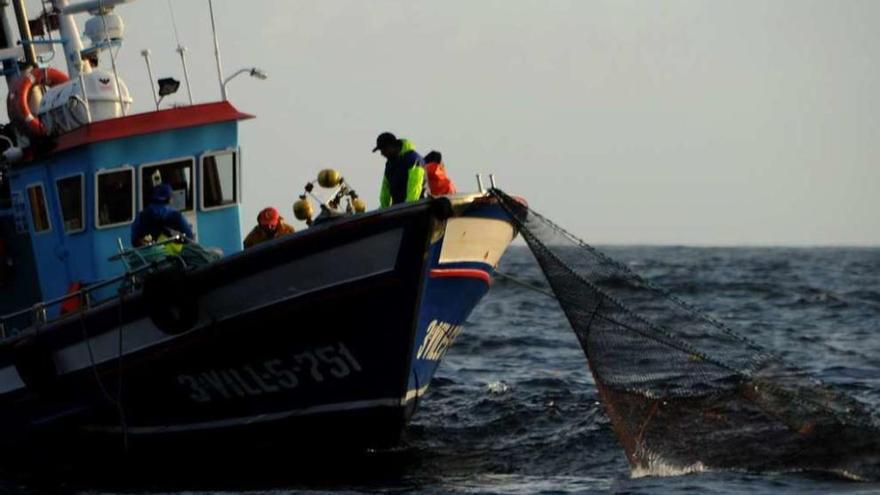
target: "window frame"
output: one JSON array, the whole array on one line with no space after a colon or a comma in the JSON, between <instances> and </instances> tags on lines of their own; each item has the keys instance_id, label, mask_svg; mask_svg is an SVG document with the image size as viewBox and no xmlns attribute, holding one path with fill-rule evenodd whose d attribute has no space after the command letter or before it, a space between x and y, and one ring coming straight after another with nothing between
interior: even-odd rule
<instances>
[{"instance_id":1,"label":"window frame","mask_svg":"<svg viewBox=\"0 0 880 495\"><path fill-rule=\"evenodd\" d=\"M86 194L86 187L85 174L81 172L62 176L55 178L55 186L56 200L59 206L59 215L61 220L63 232L69 235L81 233L87 230ZM80 204L81 208L80 213L82 221L82 227L76 230L66 230L63 208L58 183L63 180L64 180L79 176L81 180L80 196L81 202Z\"/></svg>"},{"instance_id":2,"label":"window frame","mask_svg":"<svg viewBox=\"0 0 880 495\"><path fill-rule=\"evenodd\" d=\"M41 181L37 181L26 185L24 190L26 198L27 207L29 214L29 222L33 235L41 235L51 233L53 225L52 224L51 213L48 206L48 199L46 195L45 184ZM34 213L30 197L29 190L36 187L43 189L43 206L45 210L47 224L47 228L43 230L37 231L34 221Z\"/></svg>"},{"instance_id":3,"label":"window frame","mask_svg":"<svg viewBox=\"0 0 880 495\"><path fill-rule=\"evenodd\" d=\"M199 158L199 209L202 211L214 211L228 208L236 206L241 203L241 175L240 171L241 157L240 148L227 148L219 150L205 151ZM209 207L205 207L204 167L206 158L226 154L233 155L234 159L233 169L234 179L234 201L230 203L217 206Z\"/></svg>"},{"instance_id":4,"label":"window frame","mask_svg":"<svg viewBox=\"0 0 880 495\"><path fill-rule=\"evenodd\" d=\"M106 229L115 228L133 223L137 215L135 191L137 187L135 168L130 165L124 165L116 168L98 170L95 174L94 187L94 213L95 229L101 230ZM99 182L100 176L112 173L117 173L123 171L128 171L132 177L131 205L132 215L130 220L123 222L101 225L100 220L100 214L99 203L100 197Z\"/></svg>"},{"instance_id":5,"label":"window frame","mask_svg":"<svg viewBox=\"0 0 880 495\"><path fill-rule=\"evenodd\" d=\"M137 211L143 210L145 203L145 199L143 193L143 168L156 167L178 162L189 161L189 165L191 170L190 178L193 198L193 205L191 209L178 210L183 214L196 211L196 203L195 198L198 193L196 189L196 160L194 156L188 155L152 162L148 162L137 165L138 174L137 174L137 201L139 207Z\"/></svg>"}]
</instances>

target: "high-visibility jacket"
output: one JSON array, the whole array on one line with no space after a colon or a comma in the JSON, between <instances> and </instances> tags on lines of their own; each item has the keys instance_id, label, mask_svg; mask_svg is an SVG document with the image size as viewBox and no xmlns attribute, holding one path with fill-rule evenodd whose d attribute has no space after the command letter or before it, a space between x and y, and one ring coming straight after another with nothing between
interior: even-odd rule
<instances>
[{"instance_id":1,"label":"high-visibility jacket","mask_svg":"<svg viewBox=\"0 0 880 495\"><path fill-rule=\"evenodd\" d=\"M445 166L441 163L432 162L425 165L430 193L433 196L439 196L453 194L456 192L456 187L446 173Z\"/></svg>"},{"instance_id":2,"label":"high-visibility jacket","mask_svg":"<svg viewBox=\"0 0 880 495\"><path fill-rule=\"evenodd\" d=\"M415 150L413 145L408 139L402 139L402 149L397 157L387 160L380 192L380 207L386 207L394 204L416 201L424 197L425 187L425 172L423 159Z\"/></svg>"}]
</instances>

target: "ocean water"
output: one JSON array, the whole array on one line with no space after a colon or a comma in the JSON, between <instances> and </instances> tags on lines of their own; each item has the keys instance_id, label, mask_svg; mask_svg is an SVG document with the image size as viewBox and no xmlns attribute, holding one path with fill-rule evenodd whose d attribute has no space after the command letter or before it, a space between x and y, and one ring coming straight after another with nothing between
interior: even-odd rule
<instances>
[{"instance_id":1,"label":"ocean water","mask_svg":"<svg viewBox=\"0 0 880 495\"><path fill-rule=\"evenodd\" d=\"M489 294L473 313L463 333L447 355L406 436L405 444L391 453L374 453L375 472L354 479L343 475L305 482L289 480L252 490L241 486L179 491L157 488L149 493L227 494L346 493L645 493L880 493L880 484L852 482L815 474L795 473L760 474L737 472L668 473L664 476L640 476L631 470L604 414L582 351L555 300L497 277ZM603 251L743 333L878 409L880 404L880 248L846 249L631 247L607 247ZM539 286L547 285L527 247L515 245L504 258L499 269ZM88 494L143 493L145 489L111 490L70 486L65 490ZM25 488L7 487L6 491L30 492ZM339 465L340 474L350 467Z\"/></svg>"},{"instance_id":2,"label":"ocean water","mask_svg":"<svg viewBox=\"0 0 880 495\"><path fill-rule=\"evenodd\" d=\"M414 422L410 436L414 451L424 462L424 471L410 473L427 491L483 493L586 492L641 493L880 493L880 484L857 483L805 474L760 474L717 472L645 477L634 476L602 409L583 353L555 300L498 278L491 291L471 317L469 325L444 362L435 385ZM655 282L810 371L873 406L880 407L880 249L694 248L672 247L609 247L602 250ZM546 284L527 247L514 248L505 257L499 269L536 285Z\"/></svg>"}]
</instances>

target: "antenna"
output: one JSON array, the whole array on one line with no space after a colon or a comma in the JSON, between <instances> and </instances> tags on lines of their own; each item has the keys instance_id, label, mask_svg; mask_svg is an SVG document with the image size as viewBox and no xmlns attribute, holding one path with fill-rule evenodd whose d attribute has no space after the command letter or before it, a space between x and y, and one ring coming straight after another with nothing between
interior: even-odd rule
<instances>
[{"instance_id":1,"label":"antenna","mask_svg":"<svg viewBox=\"0 0 880 495\"><path fill-rule=\"evenodd\" d=\"M176 50L180 55L187 92L188 96L189 104L193 106L193 99L188 72L188 68L185 53L188 48L181 44L174 11L171 0L168 0L167 2L170 13L177 46Z\"/></svg>"},{"instance_id":2,"label":"antenna","mask_svg":"<svg viewBox=\"0 0 880 495\"><path fill-rule=\"evenodd\" d=\"M145 49L141 51L141 54L145 60L148 76L149 81L155 105L157 110L159 110L159 100L156 93L155 83L154 83L152 70L150 58L151 53L149 49Z\"/></svg>"},{"instance_id":3,"label":"antenna","mask_svg":"<svg viewBox=\"0 0 880 495\"><path fill-rule=\"evenodd\" d=\"M227 96L222 73L222 68L219 45L212 0L208 0L209 9L213 36L214 50L217 70L218 80L220 87L222 100L227 101Z\"/></svg>"},{"instance_id":4,"label":"antenna","mask_svg":"<svg viewBox=\"0 0 880 495\"><path fill-rule=\"evenodd\" d=\"M187 48L179 44L176 50L180 55L181 60L183 69L184 79L187 91L189 103L191 105L193 105L193 98L189 79L188 74L188 70L185 53Z\"/></svg>"}]
</instances>

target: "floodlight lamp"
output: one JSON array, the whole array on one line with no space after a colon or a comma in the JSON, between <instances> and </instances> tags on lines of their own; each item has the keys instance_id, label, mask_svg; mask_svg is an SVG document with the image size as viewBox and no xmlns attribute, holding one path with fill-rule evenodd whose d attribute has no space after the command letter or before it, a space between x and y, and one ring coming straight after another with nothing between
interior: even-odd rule
<instances>
[{"instance_id":1,"label":"floodlight lamp","mask_svg":"<svg viewBox=\"0 0 880 495\"><path fill-rule=\"evenodd\" d=\"M170 77L168 78L163 78L158 80L159 90L159 96L164 97L173 94L177 92L180 86L180 81Z\"/></svg>"}]
</instances>

